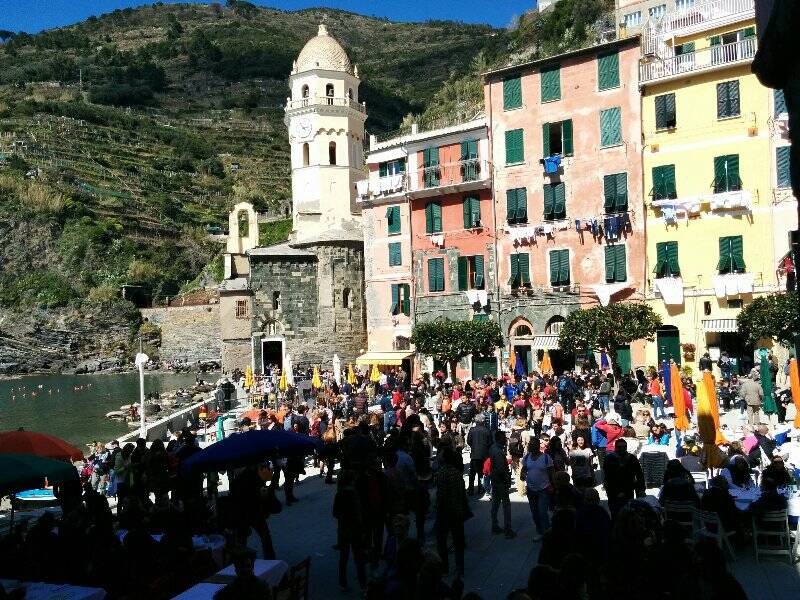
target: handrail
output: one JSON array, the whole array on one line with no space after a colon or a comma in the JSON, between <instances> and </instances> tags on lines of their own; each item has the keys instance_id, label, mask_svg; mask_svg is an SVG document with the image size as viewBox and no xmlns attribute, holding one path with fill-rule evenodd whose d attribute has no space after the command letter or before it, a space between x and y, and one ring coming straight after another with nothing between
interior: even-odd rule
<instances>
[{"instance_id":1,"label":"handrail","mask_svg":"<svg viewBox=\"0 0 800 600\"><path fill-rule=\"evenodd\" d=\"M286 110L309 107L307 106L344 106L352 108L362 113L366 113L366 107L364 103L360 103L352 99L344 97L322 96L312 96L293 100L287 98Z\"/></svg>"},{"instance_id":2,"label":"handrail","mask_svg":"<svg viewBox=\"0 0 800 600\"><path fill-rule=\"evenodd\" d=\"M419 168L413 171L376 178L371 178L365 183L359 183L359 194L363 197L370 195L376 196L380 194L436 189L453 185L467 184L473 182L482 182L488 180L491 174L489 161L481 158L474 158L448 163L443 163Z\"/></svg>"},{"instance_id":3,"label":"handrail","mask_svg":"<svg viewBox=\"0 0 800 600\"><path fill-rule=\"evenodd\" d=\"M645 82L680 75L684 73L699 71L717 66L750 60L754 58L757 47L757 38L753 36L736 42L711 46L689 53L640 64L640 81Z\"/></svg>"}]
</instances>

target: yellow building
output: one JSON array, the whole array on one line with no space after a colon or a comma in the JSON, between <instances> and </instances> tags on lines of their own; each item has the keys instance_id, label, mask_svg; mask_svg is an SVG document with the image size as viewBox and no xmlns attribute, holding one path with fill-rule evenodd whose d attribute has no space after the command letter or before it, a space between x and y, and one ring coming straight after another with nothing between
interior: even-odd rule
<instances>
[{"instance_id":1,"label":"yellow building","mask_svg":"<svg viewBox=\"0 0 800 600\"><path fill-rule=\"evenodd\" d=\"M784 179L783 151L777 151L781 134L772 90L762 87L750 70L757 44L752 0L715 0L667 12L647 21L643 26L640 77L642 96L644 190L650 194L645 203L648 272L647 299L664 322L655 342L648 345L646 356L649 366L668 358L693 366L706 350L715 361L723 351L737 360L742 371L752 364L753 351L737 332L736 316L754 297L782 289L776 267L788 248L787 230L796 226L796 200L780 191Z\"/></svg>"}]
</instances>

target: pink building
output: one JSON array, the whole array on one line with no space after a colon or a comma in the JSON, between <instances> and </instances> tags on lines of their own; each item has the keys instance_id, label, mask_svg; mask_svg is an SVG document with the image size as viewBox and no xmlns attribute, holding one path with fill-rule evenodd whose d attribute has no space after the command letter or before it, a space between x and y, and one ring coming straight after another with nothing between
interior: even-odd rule
<instances>
[{"instance_id":1,"label":"pink building","mask_svg":"<svg viewBox=\"0 0 800 600\"><path fill-rule=\"evenodd\" d=\"M555 351L561 323L571 311L597 304L642 298L645 265L644 224L641 155L640 95L638 90L639 38L629 38L485 74L484 89L494 175L493 187L498 227L497 277L499 288L498 318L509 345L503 356L514 350L532 369L546 348L550 350L555 369L571 367L572 357ZM620 362L624 369L641 359L637 350L622 349Z\"/></svg>"}]
</instances>

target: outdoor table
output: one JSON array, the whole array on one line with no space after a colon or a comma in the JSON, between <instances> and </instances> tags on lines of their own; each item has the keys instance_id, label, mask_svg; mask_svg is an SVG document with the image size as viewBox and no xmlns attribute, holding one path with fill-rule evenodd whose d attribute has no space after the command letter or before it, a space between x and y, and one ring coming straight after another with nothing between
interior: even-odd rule
<instances>
[{"instance_id":1,"label":"outdoor table","mask_svg":"<svg viewBox=\"0 0 800 600\"><path fill-rule=\"evenodd\" d=\"M210 550L212 558L217 565L221 567L223 560L223 552L225 545L225 540L224 536L216 534L210 535L196 535L192 536L192 540L194 549L199 551L206 550ZM116 532L121 543L123 542L128 530L121 529ZM151 536L156 542L160 542L164 534L151 534Z\"/></svg>"},{"instance_id":2,"label":"outdoor table","mask_svg":"<svg viewBox=\"0 0 800 600\"><path fill-rule=\"evenodd\" d=\"M25 582L16 580L0 579L0 583L6 592L19 588L25 588L25 593L24 598L27 600L103 600L106 596L106 591L101 588L82 587L64 584L52 584L40 582Z\"/></svg>"},{"instance_id":3,"label":"outdoor table","mask_svg":"<svg viewBox=\"0 0 800 600\"><path fill-rule=\"evenodd\" d=\"M216 592L220 590L235 579L235 570L233 565L229 565L211 577L174 597L173 600L211 600ZM266 560L256 559L254 566L254 575L272 588L277 587L290 568L285 561L275 560Z\"/></svg>"},{"instance_id":4,"label":"outdoor table","mask_svg":"<svg viewBox=\"0 0 800 600\"><path fill-rule=\"evenodd\" d=\"M728 491L734 499L737 509L744 511L748 510L751 504L760 497L761 493L760 489L754 487L747 489L732 488ZM781 488L778 492L787 498L787 515L795 522L800 516L800 491L796 488Z\"/></svg>"}]
</instances>

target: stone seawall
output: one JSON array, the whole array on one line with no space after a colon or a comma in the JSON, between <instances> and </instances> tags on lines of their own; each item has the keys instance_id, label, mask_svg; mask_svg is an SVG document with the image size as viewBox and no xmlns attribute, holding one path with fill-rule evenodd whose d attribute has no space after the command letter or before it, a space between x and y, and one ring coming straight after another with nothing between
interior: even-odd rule
<instances>
[{"instance_id":1,"label":"stone seawall","mask_svg":"<svg viewBox=\"0 0 800 600\"><path fill-rule=\"evenodd\" d=\"M161 330L161 341L160 356L162 360L187 360L191 362L203 359L219 360L221 356L221 340L218 304L195 306L181 306L139 309L143 318L158 326Z\"/></svg>"}]
</instances>

